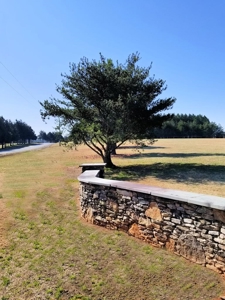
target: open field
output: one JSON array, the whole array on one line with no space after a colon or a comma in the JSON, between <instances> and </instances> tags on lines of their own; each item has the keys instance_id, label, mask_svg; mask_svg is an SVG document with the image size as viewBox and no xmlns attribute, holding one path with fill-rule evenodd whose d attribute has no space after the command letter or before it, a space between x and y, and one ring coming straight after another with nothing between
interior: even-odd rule
<instances>
[{"instance_id":1,"label":"open field","mask_svg":"<svg viewBox=\"0 0 225 300\"><path fill-rule=\"evenodd\" d=\"M0 295L0 299L87 299L128 299L143 300L214 299L225 292L225 286L221 277L215 273L185 260L161 249L153 248L120 232L109 231L86 223L80 219L78 190L79 184L76 178L80 173L79 163L100 162L99 157L85 147L79 147L77 151L69 151L54 144L49 148L0 158ZM225 197L225 139L197 140L159 140L156 144L139 154L128 145L124 148L117 151L118 155L113 158L114 163L123 167L114 171L107 170L106 175L125 180L134 180L148 184L216 195Z\"/></svg>"},{"instance_id":2,"label":"open field","mask_svg":"<svg viewBox=\"0 0 225 300\"><path fill-rule=\"evenodd\" d=\"M122 167L120 170L110 171L106 174L111 178L122 180L128 180L160 187L176 189L225 197L225 139L160 139L152 146L139 153L128 146L118 150L118 158L113 159L114 163Z\"/></svg>"}]
</instances>

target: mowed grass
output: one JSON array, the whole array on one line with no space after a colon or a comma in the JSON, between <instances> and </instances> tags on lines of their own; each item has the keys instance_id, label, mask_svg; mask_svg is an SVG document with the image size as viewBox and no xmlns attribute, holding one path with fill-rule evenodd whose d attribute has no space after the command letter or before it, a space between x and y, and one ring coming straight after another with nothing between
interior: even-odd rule
<instances>
[{"instance_id":1,"label":"mowed grass","mask_svg":"<svg viewBox=\"0 0 225 300\"><path fill-rule=\"evenodd\" d=\"M85 147L79 147L77 151L68 151L57 144L45 149L0 158L0 238L2 242L0 252L0 299L96 299L140 299L144 300L213 299L224 292L225 288L221 276L207 269L189 262L162 249L158 249L134 239L119 231L111 231L88 224L80 219L79 202L79 184L77 177L81 171L78 164L100 161L99 157ZM225 139L223 140L161 140L141 154L134 152L131 146L118 150L118 156L113 158L114 162L123 167L113 172L107 170L107 174L122 179L136 180L148 184L188 190L225 196L224 179L224 171ZM203 167L212 166L211 170L208 174ZM192 173L186 174L192 166ZM204 175L203 179L199 176L199 172Z\"/></svg>"},{"instance_id":2,"label":"mowed grass","mask_svg":"<svg viewBox=\"0 0 225 300\"><path fill-rule=\"evenodd\" d=\"M122 149L118 149L118 159L116 156L113 161L122 168L111 171L109 169L106 176L119 180L131 180L150 185L199 193L208 194L225 197L225 139L160 139L153 145L137 152L131 145L125 145Z\"/></svg>"}]
</instances>

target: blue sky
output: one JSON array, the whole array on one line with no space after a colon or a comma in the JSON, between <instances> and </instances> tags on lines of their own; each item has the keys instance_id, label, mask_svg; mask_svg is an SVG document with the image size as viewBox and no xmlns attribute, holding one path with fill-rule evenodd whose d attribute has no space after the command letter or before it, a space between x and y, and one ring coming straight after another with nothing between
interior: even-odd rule
<instances>
[{"instance_id":1,"label":"blue sky","mask_svg":"<svg viewBox=\"0 0 225 300\"><path fill-rule=\"evenodd\" d=\"M222 125L225 130L225 39L225 0L219 0L85 0L0 0L0 116L13 121L20 118L33 128L37 135L40 130L53 131L55 126L54 120L49 120L46 125L40 118L40 106L38 102L47 99L51 96L61 97L55 92L55 84L61 83L61 73L69 72L69 62L78 62L84 56L91 60L98 59L100 51L105 57L124 63L129 54L138 51L141 57L140 65L148 67L153 62L151 74L166 81L168 88L160 97L172 96L178 98L172 110L175 113L199 114L206 115L210 120Z\"/></svg>"}]
</instances>

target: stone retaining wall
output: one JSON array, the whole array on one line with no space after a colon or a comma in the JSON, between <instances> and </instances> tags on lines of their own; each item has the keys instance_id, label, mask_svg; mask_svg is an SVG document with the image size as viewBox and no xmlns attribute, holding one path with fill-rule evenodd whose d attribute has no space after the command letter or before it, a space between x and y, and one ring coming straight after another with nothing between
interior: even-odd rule
<instances>
[{"instance_id":1,"label":"stone retaining wall","mask_svg":"<svg viewBox=\"0 0 225 300\"><path fill-rule=\"evenodd\" d=\"M219 197L202 195L152 187L124 182L108 180L97 178L99 171L86 171L79 176L80 186L80 199L82 211L82 216L89 222L111 229L118 230L122 230L133 236L143 240L155 246L166 248L175 253L182 256L191 261L202 265L221 273L225 273L225 210L225 199Z\"/></svg>"}]
</instances>

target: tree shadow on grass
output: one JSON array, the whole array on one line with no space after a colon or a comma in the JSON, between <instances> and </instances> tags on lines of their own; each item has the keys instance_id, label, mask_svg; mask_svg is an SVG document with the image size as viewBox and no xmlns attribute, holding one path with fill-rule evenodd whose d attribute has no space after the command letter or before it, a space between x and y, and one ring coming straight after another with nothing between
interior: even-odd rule
<instances>
[{"instance_id":1,"label":"tree shadow on grass","mask_svg":"<svg viewBox=\"0 0 225 300\"><path fill-rule=\"evenodd\" d=\"M193 184L206 183L210 181L225 183L225 165L207 165L191 163L156 163L152 164L143 164L131 165L112 170L106 169L106 178L109 178L117 180L136 181L151 176L158 179L167 180L173 180L180 183L189 183Z\"/></svg>"},{"instance_id":2,"label":"tree shadow on grass","mask_svg":"<svg viewBox=\"0 0 225 300\"><path fill-rule=\"evenodd\" d=\"M146 149L154 149L152 150L157 149L164 149L168 147L164 147L158 146L159 147L155 146L146 146L142 147L138 146L140 147L136 146L120 146L119 149L131 149L140 150L142 151Z\"/></svg>"},{"instance_id":3,"label":"tree shadow on grass","mask_svg":"<svg viewBox=\"0 0 225 300\"><path fill-rule=\"evenodd\" d=\"M169 158L187 158L191 157L210 156L225 156L225 153L163 153L153 152L149 153L141 152L137 152L139 153L131 154L124 154L118 155L118 157L134 159L143 158L155 158L159 157L160 158L164 157Z\"/></svg>"}]
</instances>

